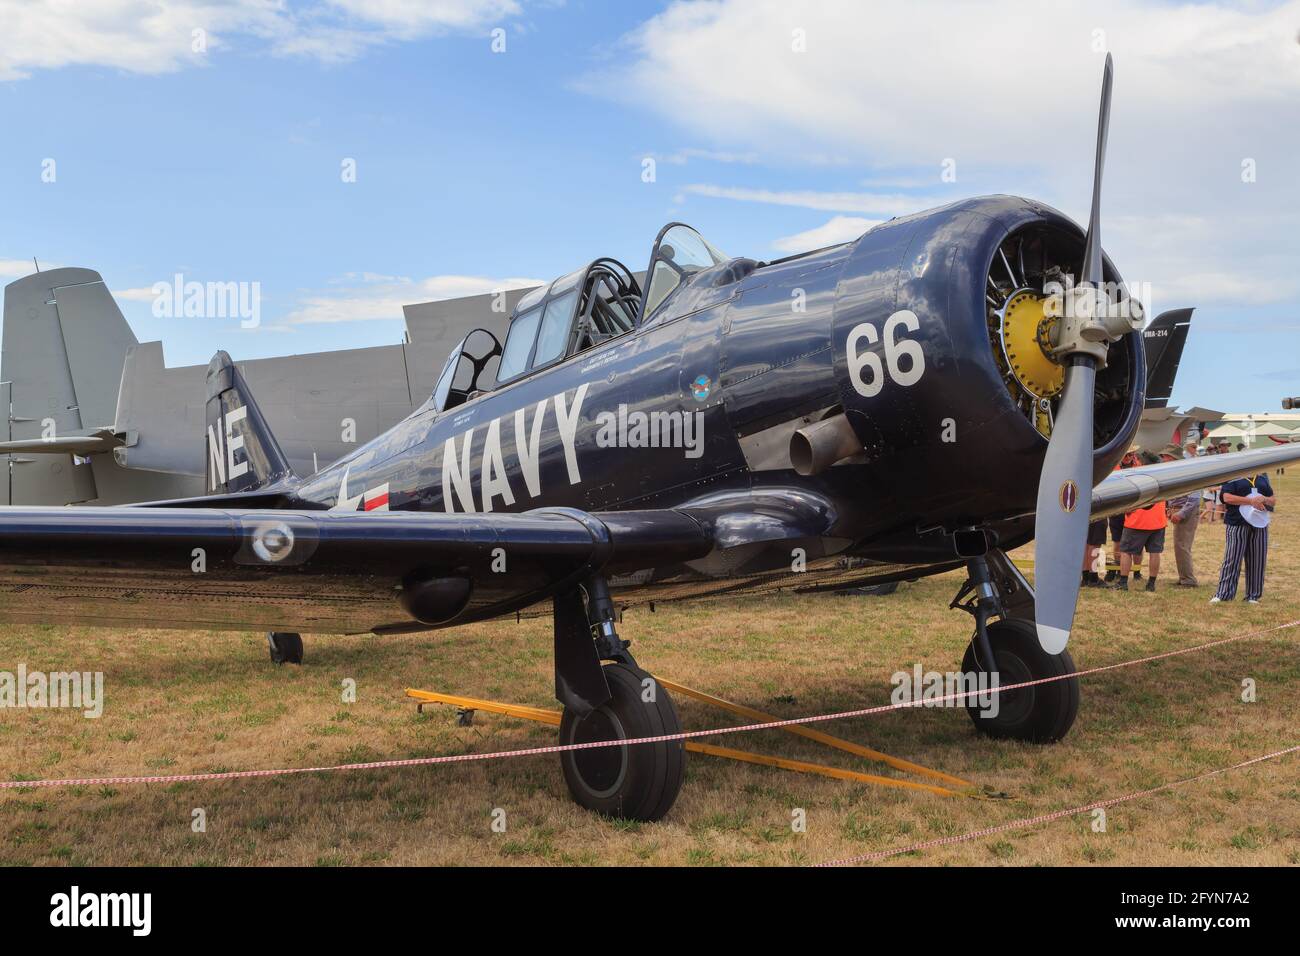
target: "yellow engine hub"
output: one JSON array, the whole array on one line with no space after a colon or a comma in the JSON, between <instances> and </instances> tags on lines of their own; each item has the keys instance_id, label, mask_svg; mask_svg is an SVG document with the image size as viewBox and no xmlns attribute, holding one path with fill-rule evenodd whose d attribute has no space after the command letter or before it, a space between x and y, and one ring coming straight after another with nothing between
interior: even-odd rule
<instances>
[{"instance_id":1,"label":"yellow engine hub","mask_svg":"<svg viewBox=\"0 0 1300 956\"><path fill-rule=\"evenodd\" d=\"M1001 344L1012 376L1025 391L1039 399L1051 399L1060 394L1064 385L1065 369L1046 353L1041 343L1048 342L1052 326L1059 320L1044 315L1045 298L1031 291L1023 290L1014 295L1005 307L1001 331Z\"/></svg>"}]
</instances>

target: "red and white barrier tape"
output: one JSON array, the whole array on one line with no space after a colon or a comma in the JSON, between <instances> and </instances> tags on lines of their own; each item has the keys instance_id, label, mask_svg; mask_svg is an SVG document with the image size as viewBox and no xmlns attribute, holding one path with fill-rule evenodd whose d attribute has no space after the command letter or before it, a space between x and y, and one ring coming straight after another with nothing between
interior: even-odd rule
<instances>
[{"instance_id":1,"label":"red and white barrier tape","mask_svg":"<svg viewBox=\"0 0 1300 956\"><path fill-rule=\"evenodd\" d=\"M544 746L517 750L365 762L328 766L164 775L0 781L0 790L45 787L118 785L210 781L281 776L321 772L398 768L550 754L585 749L667 742L817 723L866 716L963 699L982 694L997 693L1129 667L1204 650L1300 626L1299 619L1281 625L1128 661L1090 668L1070 674L1053 676L980 690L963 691L923 700L906 701L829 714L631 739Z\"/></svg>"},{"instance_id":2,"label":"red and white barrier tape","mask_svg":"<svg viewBox=\"0 0 1300 956\"><path fill-rule=\"evenodd\" d=\"M1016 829L1020 829L1119 804L1240 769L1300 751L1300 744L1232 765L1122 796L1097 801L1086 805L1039 815L973 831L960 835L933 839L894 849L875 852L817 864L818 867L841 866L878 861L929 848L960 843Z\"/></svg>"}]
</instances>

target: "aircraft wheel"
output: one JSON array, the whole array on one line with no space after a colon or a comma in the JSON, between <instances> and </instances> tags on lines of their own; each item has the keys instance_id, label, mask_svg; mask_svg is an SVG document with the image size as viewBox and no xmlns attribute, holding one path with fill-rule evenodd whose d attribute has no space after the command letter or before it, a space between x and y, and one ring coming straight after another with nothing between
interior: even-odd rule
<instances>
[{"instance_id":1,"label":"aircraft wheel","mask_svg":"<svg viewBox=\"0 0 1300 956\"><path fill-rule=\"evenodd\" d=\"M301 665L303 661L304 649L301 637L298 633L288 632L267 632L271 662L278 664L288 663Z\"/></svg>"},{"instance_id":2,"label":"aircraft wheel","mask_svg":"<svg viewBox=\"0 0 1300 956\"><path fill-rule=\"evenodd\" d=\"M986 717L976 698L966 698L967 712L978 730L991 737L1015 739L1035 743L1055 742L1065 736L1076 718L1080 696L1078 678L1070 678L1046 684L998 693L988 710L993 716ZM1022 619L1003 619L989 624L989 637L996 660L999 686L1043 678L1075 673L1076 668L1068 650L1056 655L1047 654L1039 643L1034 622ZM974 640L965 652L962 667L964 673L981 672Z\"/></svg>"},{"instance_id":3,"label":"aircraft wheel","mask_svg":"<svg viewBox=\"0 0 1300 956\"><path fill-rule=\"evenodd\" d=\"M607 816L640 821L659 821L673 806L683 782L685 759L684 742L680 741L561 752L562 773L574 800L581 806ZM681 726L677 711L668 691L639 668L615 662L603 667L613 698L601 707L584 716L565 707L558 740L562 744L659 736L680 733Z\"/></svg>"}]
</instances>

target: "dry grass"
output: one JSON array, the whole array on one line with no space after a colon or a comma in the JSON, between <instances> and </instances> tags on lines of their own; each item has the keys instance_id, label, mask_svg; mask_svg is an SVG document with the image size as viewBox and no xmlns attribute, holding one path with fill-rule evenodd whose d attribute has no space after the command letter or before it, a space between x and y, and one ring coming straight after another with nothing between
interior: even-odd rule
<instances>
[{"instance_id":1,"label":"dry grass","mask_svg":"<svg viewBox=\"0 0 1300 956\"><path fill-rule=\"evenodd\" d=\"M1299 629L1084 680L1081 716L1065 743L1044 748L987 741L955 710L912 711L822 726L847 738L1010 792L1004 802L953 799L826 779L694 756L681 797L666 821L653 825L618 824L591 816L570 803L554 757L207 784L9 791L0 794L0 863L9 864L800 864L856 855L1067 807L1181 778L1300 742ZM0 635L0 669L103 670L108 694L104 717L92 721L68 711L0 711L0 775L5 778L158 773L295 766L531 746L551 741L553 729L483 714L472 728L458 728L450 708L417 713L401 691L411 685L552 707L549 624L504 622L412 637L309 639L304 668L270 666L262 635L19 627ZM622 627L643 665L688 684L785 716L831 712L887 701L890 674L919 660L930 670L956 670L968 635L967 619L945 609L959 581L951 574L905 586L890 598L781 596L629 613ZM1093 833L1087 815L897 859L894 864L1300 864L1300 788L1294 756L1112 808L1107 833ZM1300 469L1277 481L1284 512L1275 524L1265 604L1209 607L1210 588L1179 590L1166 572L1159 594L1084 592L1072 650L1081 668L1202 642L1300 618ZM774 731L715 742L891 774ZM1212 579L1222 548L1221 525L1202 526L1195 549L1204 582ZM687 727L715 726L732 719L689 701L678 702ZM339 699L344 678L356 679L360 699L349 706ZM791 832L792 809L806 809L808 832ZM1242 680L1258 684L1258 703L1240 701ZM507 832L491 832L492 809L506 810ZM192 809L207 813L207 833L191 832Z\"/></svg>"}]
</instances>

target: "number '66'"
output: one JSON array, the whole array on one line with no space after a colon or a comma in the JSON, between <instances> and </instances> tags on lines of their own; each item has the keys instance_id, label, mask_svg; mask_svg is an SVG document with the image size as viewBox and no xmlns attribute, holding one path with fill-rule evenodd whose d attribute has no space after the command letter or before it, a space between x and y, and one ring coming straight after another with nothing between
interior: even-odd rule
<instances>
[{"instance_id":1,"label":"number '66'","mask_svg":"<svg viewBox=\"0 0 1300 956\"><path fill-rule=\"evenodd\" d=\"M886 376L900 386L912 386L920 380L924 372L924 353L919 343L906 337L898 338L898 330L901 325L911 332L919 331L920 321L911 310L901 310L892 314L885 322L883 328L883 363L879 352L868 347L880 341L880 336L872 323L861 323L854 327L848 335L846 348L849 374L854 388L864 397L874 397L882 390ZM867 349L860 351L862 340L867 342Z\"/></svg>"}]
</instances>

